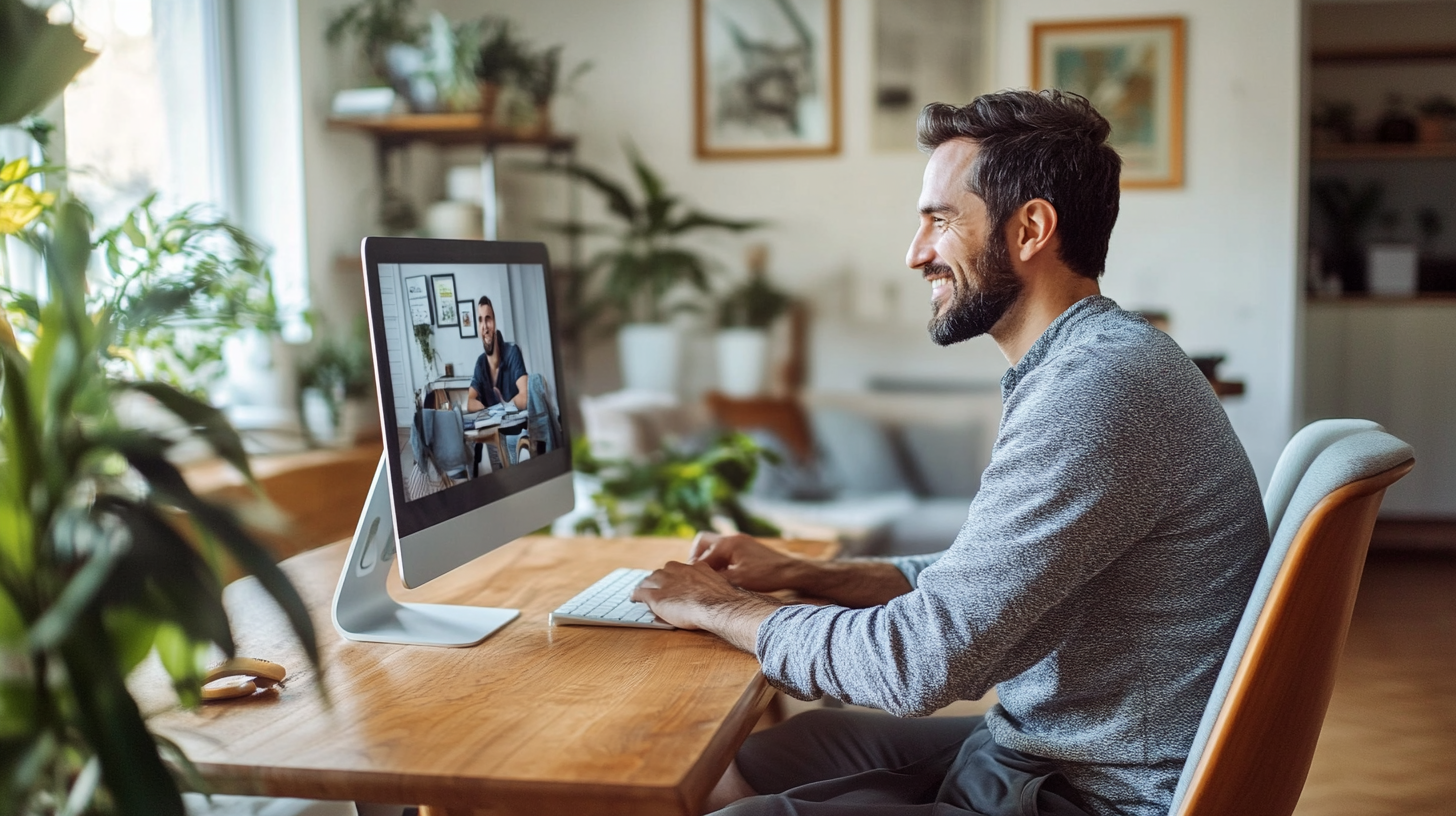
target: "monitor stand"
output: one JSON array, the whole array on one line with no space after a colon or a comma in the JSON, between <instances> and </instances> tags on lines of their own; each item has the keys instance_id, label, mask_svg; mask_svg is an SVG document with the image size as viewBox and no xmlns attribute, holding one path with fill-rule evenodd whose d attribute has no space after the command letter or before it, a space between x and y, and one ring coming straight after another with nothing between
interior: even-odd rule
<instances>
[{"instance_id":1,"label":"monitor stand","mask_svg":"<svg viewBox=\"0 0 1456 816\"><path fill-rule=\"evenodd\" d=\"M344 638L355 641L460 647L475 645L518 616L520 610L451 605L406 603L396 602L388 593L386 583L389 570L396 557L396 542L392 513L392 498L387 476L385 458L381 457L333 599L332 617L336 629Z\"/></svg>"}]
</instances>

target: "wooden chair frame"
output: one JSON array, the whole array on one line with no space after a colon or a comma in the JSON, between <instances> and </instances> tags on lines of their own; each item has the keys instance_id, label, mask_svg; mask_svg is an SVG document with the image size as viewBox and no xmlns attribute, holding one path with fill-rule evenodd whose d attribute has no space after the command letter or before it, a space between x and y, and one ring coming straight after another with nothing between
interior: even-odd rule
<instances>
[{"instance_id":1,"label":"wooden chair frame","mask_svg":"<svg viewBox=\"0 0 1456 816\"><path fill-rule=\"evenodd\" d=\"M1313 508L1295 537L1273 585L1181 805L1173 816L1278 816L1292 813L1301 794L1333 689L1336 667L1341 657L1376 516L1386 488L1411 471L1413 459L1374 476L1351 483L1329 494Z\"/></svg>"}]
</instances>

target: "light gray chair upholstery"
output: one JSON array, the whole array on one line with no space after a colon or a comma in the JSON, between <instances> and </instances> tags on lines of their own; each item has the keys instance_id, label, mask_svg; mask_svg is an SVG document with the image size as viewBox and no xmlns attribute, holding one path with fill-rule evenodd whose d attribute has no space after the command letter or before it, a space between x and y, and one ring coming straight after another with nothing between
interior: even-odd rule
<instances>
[{"instance_id":1,"label":"light gray chair upholstery","mask_svg":"<svg viewBox=\"0 0 1456 816\"><path fill-rule=\"evenodd\" d=\"M452 479L461 480L468 478L470 466L473 462L473 453L468 447L464 438L463 419L460 413L454 410L433 410L425 409L424 413L434 415L430 436L431 442L430 446L437 467Z\"/></svg>"},{"instance_id":2,"label":"light gray chair upholstery","mask_svg":"<svg viewBox=\"0 0 1456 816\"><path fill-rule=\"evenodd\" d=\"M1341 418L1314 421L1298 431L1286 446L1277 463L1264 497L1264 505L1271 538L1275 535L1291 498L1307 470L1319 454L1336 441L1359 432L1369 430L1385 430L1378 423L1363 419Z\"/></svg>"},{"instance_id":3,"label":"light gray chair upholstery","mask_svg":"<svg viewBox=\"0 0 1456 816\"><path fill-rule=\"evenodd\" d=\"M1288 495L1278 508L1279 520L1266 557L1207 704L1174 795L1171 813L1177 813L1220 713L1266 601L1298 531L1316 505L1327 496L1345 485L1383 473L1415 457L1412 447L1366 420L1328 420L1310 425L1291 440L1275 469L1280 482L1271 481L1267 506L1276 487Z\"/></svg>"}]
</instances>

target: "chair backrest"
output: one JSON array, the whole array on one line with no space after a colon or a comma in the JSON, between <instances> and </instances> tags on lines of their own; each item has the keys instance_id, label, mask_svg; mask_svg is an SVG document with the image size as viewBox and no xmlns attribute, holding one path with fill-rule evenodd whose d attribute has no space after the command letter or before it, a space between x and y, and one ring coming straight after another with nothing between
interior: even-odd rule
<instances>
[{"instance_id":1,"label":"chair backrest","mask_svg":"<svg viewBox=\"0 0 1456 816\"><path fill-rule=\"evenodd\" d=\"M1347 418L1317 420L1304 427L1291 438L1278 460L1264 497L1264 505L1271 538L1277 533L1282 518L1295 491L1307 470L1321 452L1340 439L1365 430L1383 430L1382 426L1370 420Z\"/></svg>"},{"instance_id":2,"label":"chair backrest","mask_svg":"<svg viewBox=\"0 0 1456 816\"><path fill-rule=\"evenodd\" d=\"M554 450L560 447L562 435L549 386L543 375L538 372L528 375L527 419L528 423L528 436L532 441L541 443L543 450Z\"/></svg>"},{"instance_id":3,"label":"chair backrest","mask_svg":"<svg viewBox=\"0 0 1456 816\"><path fill-rule=\"evenodd\" d=\"M1256 813L1266 816L1288 816L1299 799L1329 701L1375 519L1386 488L1405 475L1415 463L1411 446L1380 430L1368 429L1335 440L1313 459L1289 501L1206 708L1173 800L1173 816L1228 816Z\"/></svg>"},{"instance_id":4,"label":"chair backrest","mask_svg":"<svg viewBox=\"0 0 1456 816\"><path fill-rule=\"evenodd\" d=\"M465 442L462 415L454 410L437 410L423 409L428 420L432 414L433 422L426 426L430 428L429 446L437 467L445 473L455 477L461 475L467 470L473 459L472 452Z\"/></svg>"}]
</instances>

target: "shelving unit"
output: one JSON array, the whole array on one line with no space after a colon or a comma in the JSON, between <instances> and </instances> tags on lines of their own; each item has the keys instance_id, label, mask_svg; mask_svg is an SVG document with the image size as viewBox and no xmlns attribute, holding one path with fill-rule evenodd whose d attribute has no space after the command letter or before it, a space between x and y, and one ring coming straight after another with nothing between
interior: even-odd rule
<instances>
[{"instance_id":1,"label":"shelving unit","mask_svg":"<svg viewBox=\"0 0 1456 816\"><path fill-rule=\"evenodd\" d=\"M496 152L502 146L522 146L545 150L549 159L573 160L576 137L557 134L527 135L511 130L488 127L479 113L452 113L448 114L415 114L365 118L328 119L330 130L362 132L375 140L380 175L384 177L390 152L416 142L444 146L478 145L484 152L481 163L482 185L483 234L486 240L497 240L499 213L496 178Z\"/></svg>"}]
</instances>

